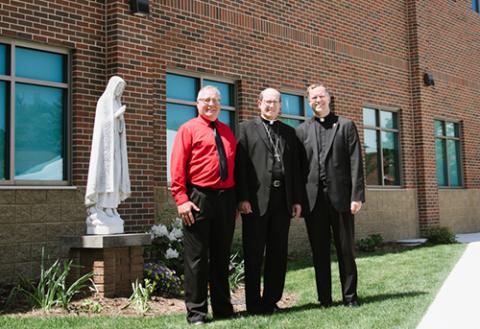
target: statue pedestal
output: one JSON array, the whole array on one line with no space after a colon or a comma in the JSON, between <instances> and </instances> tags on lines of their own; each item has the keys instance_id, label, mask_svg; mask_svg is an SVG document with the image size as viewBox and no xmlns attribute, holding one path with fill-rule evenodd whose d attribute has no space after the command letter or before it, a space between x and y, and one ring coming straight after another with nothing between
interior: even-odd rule
<instances>
[{"instance_id":1,"label":"statue pedestal","mask_svg":"<svg viewBox=\"0 0 480 329\"><path fill-rule=\"evenodd\" d=\"M144 263L143 254L143 246L151 244L151 238L149 233L135 233L133 234L97 235L71 236L65 236L61 237L63 245L69 248L69 257L73 260L73 264L81 266L72 268L72 279L75 280L85 273L94 272L93 280L98 290L99 297L128 297L132 294L131 283L137 279L142 280Z\"/></svg>"}]
</instances>

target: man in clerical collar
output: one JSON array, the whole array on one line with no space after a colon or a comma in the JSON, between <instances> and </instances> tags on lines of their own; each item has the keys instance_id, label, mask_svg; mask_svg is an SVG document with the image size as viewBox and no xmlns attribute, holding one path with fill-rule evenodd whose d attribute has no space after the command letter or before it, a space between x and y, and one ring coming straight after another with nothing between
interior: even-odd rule
<instances>
[{"instance_id":1,"label":"man in clerical collar","mask_svg":"<svg viewBox=\"0 0 480 329\"><path fill-rule=\"evenodd\" d=\"M330 95L324 84L312 84L307 90L310 105L316 116L297 127L297 135L304 147L300 150L303 154L303 160L306 185L306 197L302 206L304 213L307 230L312 251L315 270L318 299L322 307L332 306L330 250L331 236L332 231L339 264L343 303L347 306L354 307L358 306L357 293L357 270L355 261L354 226L354 215L360 210L365 199L364 194L364 177L360 142L355 124L349 119L331 113L330 106Z\"/></svg>"},{"instance_id":2,"label":"man in clerical collar","mask_svg":"<svg viewBox=\"0 0 480 329\"><path fill-rule=\"evenodd\" d=\"M272 88L267 88L260 93L257 103L260 113L258 117L240 124L239 128L235 174L237 190L238 209L242 215L242 235L245 264L245 288L247 312L251 314L269 314L278 310L277 302L281 299L285 280L288 245L288 235L291 217L299 217L301 212L302 185L298 157L298 142L294 129L278 120L281 106L280 92ZM262 263L264 262L263 285L263 295L260 288Z\"/></svg>"}]
</instances>

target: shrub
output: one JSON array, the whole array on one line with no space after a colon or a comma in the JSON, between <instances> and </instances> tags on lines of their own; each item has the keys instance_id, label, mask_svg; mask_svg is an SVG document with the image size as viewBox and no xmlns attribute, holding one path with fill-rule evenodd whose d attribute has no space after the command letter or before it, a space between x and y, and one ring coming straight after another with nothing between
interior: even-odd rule
<instances>
[{"instance_id":1,"label":"shrub","mask_svg":"<svg viewBox=\"0 0 480 329\"><path fill-rule=\"evenodd\" d=\"M60 306L66 309L75 295L79 294L85 288L89 287L88 283L90 282L93 275L91 272L84 275L68 286L67 279L70 273L72 266L72 260L61 262L57 259L49 268L45 268L45 262L44 251L42 247L41 267L40 272L40 277L38 281L33 281L28 279L22 278L14 293L18 292L24 295L31 306L47 311L56 306Z\"/></svg>"},{"instance_id":2,"label":"shrub","mask_svg":"<svg viewBox=\"0 0 480 329\"><path fill-rule=\"evenodd\" d=\"M451 244L456 243L455 234L451 232L450 228L444 227L435 227L428 229L425 233L425 237L428 241L426 243L430 245L447 244Z\"/></svg>"},{"instance_id":3,"label":"shrub","mask_svg":"<svg viewBox=\"0 0 480 329\"><path fill-rule=\"evenodd\" d=\"M378 249L379 247L383 242L383 237L379 234L372 234L365 238L361 239L356 242L356 246L359 251L368 252L372 252Z\"/></svg>"},{"instance_id":4,"label":"shrub","mask_svg":"<svg viewBox=\"0 0 480 329\"><path fill-rule=\"evenodd\" d=\"M182 288L183 284L182 279L175 271L170 269L164 265L159 264L155 263L145 263L144 268L144 273L145 277L152 281L156 286L155 292L159 294L167 297L174 296L178 296L182 294Z\"/></svg>"}]
</instances>

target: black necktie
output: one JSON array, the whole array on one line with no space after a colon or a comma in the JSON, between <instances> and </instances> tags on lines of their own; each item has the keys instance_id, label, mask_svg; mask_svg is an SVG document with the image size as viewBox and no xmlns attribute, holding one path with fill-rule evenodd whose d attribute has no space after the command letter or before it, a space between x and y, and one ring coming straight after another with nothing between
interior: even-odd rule
<instances>
[{"instance_id":1,"label":"black necktie","mask_svg":"<svg viewBox=\"0 0 480 329\"><path fill-rule=\"evenodd\" d=\"M228 170L227 161L226 157L223 143L221 137L216 128L216 122L212 120L211 125L213 129L217 151L220 165L220 178L223 182L227 179L228 175Z\"/></svg>"}]
</instances>

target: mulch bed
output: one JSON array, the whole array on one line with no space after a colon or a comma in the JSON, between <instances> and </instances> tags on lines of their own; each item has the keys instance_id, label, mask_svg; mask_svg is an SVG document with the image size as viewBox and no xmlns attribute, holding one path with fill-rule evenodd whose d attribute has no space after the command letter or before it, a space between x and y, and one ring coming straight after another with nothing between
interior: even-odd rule
<instances>
[{"instance_id":1,"label":"mulch bed","mask_svg":"<svg viewBox=\"0 0 480 329\"><path fill-rule=\"evenodd\" d=\"M117 316L157 316L161 315L185 313L185 305L183 299L177 298L167 298L159 296L154 296L150 302L151 310L146 313L142 313L138 311L132 306L126 307L128 304L128 298L106 298L90 297L77 300L72 302L68 310L60 308L56 308L48 312L28 308L25 301L19 300L7 309L3 309L4 303L11 287L0 287L0 314L6 314L16 316L36 317L41 316L75 316L79 315L86 316L96 315ZM244 288L241 287L232 294L232 301L235 312L241 313L245 311L244 292ZM289 308L296 304L297 299L296 295L292 294L284 293L282 300L277 304L281 308ZM101 304L101 310L97 312L93 311L92 303L97 303Z\"/></svg>"}]
</instances>

